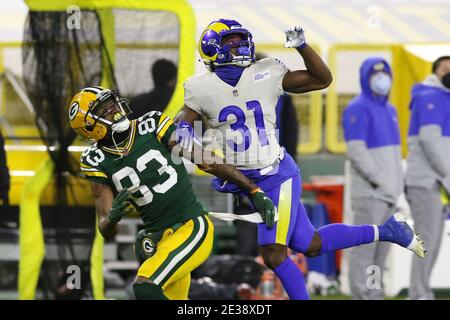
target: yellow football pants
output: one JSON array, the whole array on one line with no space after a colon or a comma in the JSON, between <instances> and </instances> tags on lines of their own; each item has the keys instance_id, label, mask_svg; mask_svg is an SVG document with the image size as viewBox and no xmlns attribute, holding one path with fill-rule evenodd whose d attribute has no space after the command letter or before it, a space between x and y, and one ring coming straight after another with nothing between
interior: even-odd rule
<instances>
[{"instance_id":1,"label":"yellow football pants","mask_svg":"<svg viewBox=\"0 0 450 320\"><path fill-rule=\"evenodd\" d=\"M137 276L147 278L157 285L161 286L165 295L172 300L187 300L190 284L190 273L207 259L211 252L213 244L214 227L209 218L205 215L195 218L188 221L174 232L170 228L166 230L162 238L157 245L156 253L142 264L138 270Z\"/></svg>"}]
</instances>

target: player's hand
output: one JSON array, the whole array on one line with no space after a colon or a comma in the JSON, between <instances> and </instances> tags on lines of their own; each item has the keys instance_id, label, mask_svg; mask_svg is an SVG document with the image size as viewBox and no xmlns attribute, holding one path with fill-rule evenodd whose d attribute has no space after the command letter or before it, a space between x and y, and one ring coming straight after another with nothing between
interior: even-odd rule
<instances>
[{"instance_id":1,"label":"player's hand","mask_svg":"<svg viewBox=\"0 0 450 320\"><path fill-rule=\"evenodd\" d=\"M194 131L194 130L192 126L189 122L185 121L180 121L176 126L176 141L180 146L182 148L188 151L188 152L192 152L193 147Z\"/></svg>"},{"instance_id":2,"label":"player's hand","mask_svg":"<svg viewBox=\"0 0 450 320\"><path fill-rule=\"evenodd\" d=\"M273 227L275 223L275 207L271 199L267 197L267 196L262 190L258 188L258 190L250 194L250 197L255 207L255 208L269 228Z\"/></svg>"},{"instance_id":3,"label":"player's hand","mask_svg":"<svg viewBox=\"0 0 450 320\"><path fill-rule=\"evenodd\" d=\"M303 28L297 26L293 28L285 31L286 37L285 47L288 48L298 48L302 49L306 46L306 42Z\"/></svg>"},{"instance_id":4,"label":"player's hand","mask_svg":"<svg viewBox=\"0 0 450 320\"><path fill-rule=\"evenodd\" d=\"M119 192L119 193L113 201L112 206L107 216L109 221L112 223L118 223L123 217L129 213L134 210L130 205L128 201L131 197L130 193L126 188Z\"/></svg>"}]
</instances>

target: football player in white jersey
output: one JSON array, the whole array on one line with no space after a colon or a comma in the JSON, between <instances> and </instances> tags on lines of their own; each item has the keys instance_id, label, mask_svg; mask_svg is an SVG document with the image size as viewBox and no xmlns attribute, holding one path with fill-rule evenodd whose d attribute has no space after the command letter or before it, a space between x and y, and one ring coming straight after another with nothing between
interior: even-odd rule
<instances>
[{"instance_id":1,"label":"football player in white jersey","mask_svg":"<svg viewBox=\"0 0 450 320\"><path fill-rule=\"evenodd\" d=\"M175 119L178 123L179 142L187 148L192 145L194 125L203 116L214 131L213 135L221 148L226 162L234 165L257 184L271 198L278 210L278 220L273 228L264 223L258 224L258 241L265 264L277 274L291 299L309 299L302 273L287 255L287 247L310 256L316 256L332 250L336 250L376 241L391 241L410 249L423 256L423 247L411 228L398 216L393 216L382 226L365 225L353 226L338 224L327 225L316 231L310 223L301 200L301 177L297 164L279 145L276 138L275 124L276 120L275 107L278 99L283 92L302 93L327 88L332 81L331 72L319 56L305 41L303 29L296 27L286 32L286 47L294 48L303 59L306 70L291 71L280 61L270 58L255 61L255 49L251 33L235 20L220 19L210 23L200 37L198 48L202 59L208 69L207 73L191 77L185 83L185 106ZM212 185L217 191L245 194L249 193L232 183L215 178Z\"/></svg>"}]
</instances>

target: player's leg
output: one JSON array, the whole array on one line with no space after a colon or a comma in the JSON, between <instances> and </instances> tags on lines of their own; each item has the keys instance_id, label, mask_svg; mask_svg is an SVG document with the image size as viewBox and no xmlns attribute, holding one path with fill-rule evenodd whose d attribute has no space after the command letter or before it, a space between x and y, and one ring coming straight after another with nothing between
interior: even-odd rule
<instances>
[{"instance_id":1,"label":"player's leg","mask_svg":"<svg viewBox=\"0 0 450 320\"><path fill-rule=\"evenodd\" d=\"M325 250L320 250L329 245L322 246L323 241L320 233L315 230L308 217L305 209L302 203L300 203L295 228L289 243L289 247L295 251L304 253L308 256L316 256L325 252ZM376 254L376 244L373 244L373 248L369 247L358 256L358 262L364 263L368 260L370 265ZM363 283L361 290L358 290L360 298L368 298L366 287L366 281L360 281L356 278L358 284ZM328 232L325 228L325 239L329 241ZM357 231L353 231L353 233L360 233L356 227ZM337 229L341 228L339 225ZM343 232L340 233L342 237ZM356 290L352 290L352 292Z\"/></svg>"},{"instance_id":2,"label":"player's leg","mask_svg":"<svg viewBox=\"0 0 450 320\"><path fill-rule=\"evenodd\" d=\"M327 225L318 229L314 235L310 245L306 252L303 252L308 256L313 257L331 251L353 247L378 241L385 241L397 244L412 251L421 258L425 257L426 251L422 240L417 236L412 228L406 223L406 219L400 214L393 214L383 225L349 225L340 223Z\"/></svg>"},{"instance_id":3,"label":"player's leg","mask_svg":"<svg viewBox=\"0 0 450 320\"><path fill-rule=\"evenodd\" d=\"M167 286L182 279L206 260L212 249L214 227L207 216L202 216L188 221L173 233L168 230L158 244L156 254L145 261L139 269L134 287L135 294L137 299L167 299L166 290ZM184 292L180 292L178 296L187 296L189 288L186 284L183 288Z\"/></svg>"},{"instance_id":4,"label":"player's leg","mask_svg":"<svg viewBox=\"0 0 450 320\"><path fill-rule=\"evenodd\" d=\"M414 257L412 261L411 276L411 282L409 292L410 299L433 299L433 294L429 286L429 281L433 266L438 254L440 246L443 229L445 222L445 214L441 202L439 188L434 188L433 190L417 187L407 187L407 199L410 205L412 216L414 220L414 227L421 235L426 244L429 251L429 256L423 260Z\"/></svg>"},{"instance_id":5,"label":"player's leg","mask_svg":"<svg viewBox=\"0 0 450 320\"><path fill-rule=\"evenodd\" d=\"M301 181L299 175L289 179L273 190L266 191L267 195L271 198L277 208L279 218L274 227L270 229L264 224L258 224L258 239L261 249L261 253L266 266L273 270L280 280L290 299L301 300L309 299L309 297L302 272L287 255L287 244L292 235L296 222L298 207L298 201L301 191Z\"/></svg>"},{"instance_id":6,"label":"player's leg","mask_svg":"<svg viewBox=\"0 0 450 320\"><path fill-rule=\"evenodd\" d=\"M171 300L187 300L189 291L191 278L191 274L189 273L182 278L167 285L165 289L164 288L164 293L170 301Z\"/></svg>"}]
</instances>

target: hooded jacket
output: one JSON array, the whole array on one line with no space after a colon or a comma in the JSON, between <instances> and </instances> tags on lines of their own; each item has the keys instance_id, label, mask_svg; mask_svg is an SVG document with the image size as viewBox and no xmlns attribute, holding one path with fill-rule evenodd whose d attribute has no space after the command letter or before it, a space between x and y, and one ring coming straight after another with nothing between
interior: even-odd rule
<instances>
[{"instance_id":1,"label":"hooded jacket","mask_svg":"<svg viewBox=\"0 0 450 320\"><path fill-rule=\"evenodd\" d=\"M438 182L445 184L449 184L450 176L450 90L443 86L436 75L427 76L423 83L415 85L412 90L412 99L410 105L411 114L408 138L409 153L407 159L406 185L413 186L424 187L430 189ZM450 185L445 187L449 189Z\"/></svg>"},{"instance_id":2,"label":"hooded jacket","mask_svg":"<svg viewBox=\"0 0 450 320\"><path fill-rule=\"evenodd\" d=\"M400 137L396 110L388 101L388 96L377 96L371 90L369 82L371 76L376 72L382 70L392 76L391 70L387 62L381 58L374 57L366 60L360 68L360 81L362 93L350 101L343 115L343 121L344 135L347 146L347 155L351 164L351 197L367 197L379 199L392 204L396 203L398 197L403 189L403 173L401 163Z\"/></svg>"}]
</instances>

